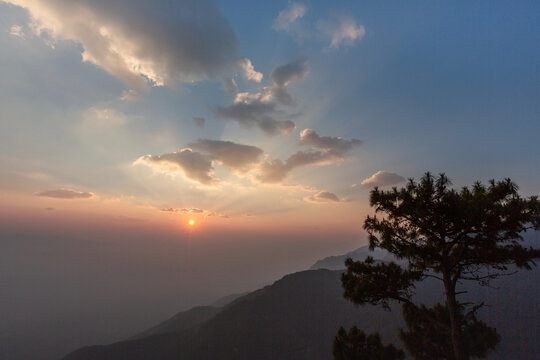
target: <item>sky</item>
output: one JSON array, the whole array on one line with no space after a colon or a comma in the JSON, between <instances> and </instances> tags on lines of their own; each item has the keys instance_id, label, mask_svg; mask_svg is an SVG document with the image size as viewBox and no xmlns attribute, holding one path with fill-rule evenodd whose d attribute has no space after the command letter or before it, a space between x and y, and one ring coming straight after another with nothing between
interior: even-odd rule
<instances>
[{"instance_id":1,"label":"sky","mask_svg":"<svg viewBox=\"0 0 540 360\"><path fill-rule=\"evenodd\" d=\"M87 285L98 289L104 276L117 276L116 285L136 273L163 299L177 297L173 306L188 306L221 294L256 287L288 272L302 269L321 256L338 254L366 244L361 222L370 212L369 193L372 188L397 186L428 171L447 174L456 187L508 177L515 181L525 197L540 193L540 51L540 3L529 1L497 1L413 2L308 1L184 0L180 1L62 0L0 0L0 224L9 285L38 281L37 270L49 285L76 292L76 279L88 275ZM42 294L20 287L9 299L14 303L30 294ZM181 286L166 292L176 280ZM123 260L131 265L118 269ZM167 284L155 284L156 276ZM201 281L191 282L195 273Z\"/></svg>"}]
</instances>

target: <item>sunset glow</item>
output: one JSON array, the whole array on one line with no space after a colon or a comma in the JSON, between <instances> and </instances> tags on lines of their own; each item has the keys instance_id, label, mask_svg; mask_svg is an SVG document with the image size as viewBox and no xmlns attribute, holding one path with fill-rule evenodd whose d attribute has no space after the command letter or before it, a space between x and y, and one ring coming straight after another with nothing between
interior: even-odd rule
<instances>
[{"instance_id":1,"label":"sunset glow","mask_svg":"<svg viewBox=\"0 0 540 360\"><path fill-rule=\"evenodd\" d=\"M540 40L540 1L389 2L298 0L254 1L240 0L0 0L0 290L0 309L10 317L0 323L0 347L6 358L36 360L27 354L58 360L68 352L41 354L47 344L63 343L62 334L71 334L77 346L83 339L104 344L124 338L120 328L98 328L111 318L132 331L157 324L157 320L193 306L212 304L221 296L257 289L293 272L303 271L320 259L353 251L369 242L363 221L377 211L369 205L372 190L400 188L427 172L447 174L455 188L510 177L524 197L540 193L540 120ZM95 332L92 336L74 331L40 324L78 324L86 321ZM4 339L12 335L20 353L4 350ZM29 339L41 344L39 349L23 349ZM50 333L58 334L58 340L41 335Z\"/></svg>"}]
</instances>

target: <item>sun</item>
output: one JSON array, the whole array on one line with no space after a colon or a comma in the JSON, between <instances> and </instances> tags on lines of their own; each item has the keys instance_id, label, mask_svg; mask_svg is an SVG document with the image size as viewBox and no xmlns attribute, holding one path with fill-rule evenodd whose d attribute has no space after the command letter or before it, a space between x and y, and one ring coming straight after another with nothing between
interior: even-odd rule
<instances>
[{"instance_id":1,"label":"sun","mask_svg":"<svg viewBox=\"0 0 540 360\"><path fill-rule=\"evenodd\" d=\"M194 219L190 219L188 222L189 226L194 226L195 224L195 220Z\"/></svg>"}]
</instances>

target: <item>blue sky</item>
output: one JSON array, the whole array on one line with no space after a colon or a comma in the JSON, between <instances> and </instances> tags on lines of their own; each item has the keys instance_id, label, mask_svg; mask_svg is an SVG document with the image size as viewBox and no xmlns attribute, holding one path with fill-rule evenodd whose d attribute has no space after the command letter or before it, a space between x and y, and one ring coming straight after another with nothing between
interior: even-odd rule
<instances>
[{"instance_id":1,"label":"blue sky","mask_svg":"<svg viewBox=\"0 0 540 360\"><path fill-rule=\"evenodd\" d=\"M426 171L447 173L458 187L479 180L512 178L526 195L535 194L540 187L539 147L540 121L540 72L538 3L530 2L394 2L382 4L349 1L319 2L186 1L177 3L136 1L126 9L122 3L54 0L37 3L21 0L0 2L0 42L3 50L0 58L1 154L1 192L5 194L4 211L14 213L50 209L157 220L170 208L180 217L221 218L219 223L242 229L249 217L251 226L283 221L294 227L291 215L304 227L314 219L356 229L357 219L369 212L367 198L372 185L397 186L406 178L419 177ZM302 138L307 128L315 138ZM254 151L251 158L244 157L246 148ZM226 90L233 78L236 89ZM328 218L328 210L336 214L336 219Z\"/></svg>"}]
</instances>

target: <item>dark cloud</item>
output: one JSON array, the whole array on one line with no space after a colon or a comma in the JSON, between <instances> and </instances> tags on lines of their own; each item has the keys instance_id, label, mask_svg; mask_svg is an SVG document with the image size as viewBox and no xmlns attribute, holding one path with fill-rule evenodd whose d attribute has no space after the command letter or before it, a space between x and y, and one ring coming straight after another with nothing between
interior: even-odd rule
<instances>
[{"instance_id":1,"label":"dark cloud","mask_svg":"<svg viewBox=\"0 0 540 360\"><path fill-rule=\"evenodd\" d=\"M340 137L335 137L321 136L311 129L306 129L301 132L300 144L316 148L309 151L299 151L292 155L284 162L278 159L268 160L259 165L259 172L255 179L262 183L278 183L285 179L293 169L301 167L317 165L327 165L340 162L344 160L348 152L355 147L360 145L361 141L356 139L346 140Z\"/></svg>"},{"instance_id":2,"label":"dark cloud","mask_svg":"<svg viewBox=\"0 0 540 360\"><path fill-rule=\"evenodd\" d=\"M270 78L276 87L285 87L289 85L292 81L296 81L301 79L305 77L309 71L308 60L305 58L301 58L292 62L278 66L273 69L270 75Z\"/></svg>"},{"instance_id":3,"label":"dark cloud","mask_svg":"<svg viewBox=\"0 0 540 360\"><path fill-rule=\"evenodd\" d=\"M161 155L146 155L137 159L133 164L142 164L165 173L174 173L178 171L182 171L190 179L206 185L218 184L219 180L213 176L213 161L216 161L235 171L242 172L249 170L249 168L258 163L263 151L257 147L249 145L240 144L229 141L202 139L188 144L189 148L182 149L180 152L168 153ZM183 211L173 208L168 208L161 211Z\"/></svg>"},{"instance_id":4,"label":"dark cloud","mask_svg":"<svg viewBox=\"0 0 540 360\"><path fill-rule=\"evenodd\" d=\"M241 171L245 171L250 166L258 162L263 152L260 148L253 146L240 144L229 141L226 141L202 139L187 145L192 148L208 154L215 160L232 169Z\"/></svg>"},{"instance_id":5,"label":"dark cloud","mask_svg":"<svg viewBox=\"0 0 540 360\"><path fill-rule=\"evenodd\" d=\"M259 100L255 100L247 102L236 102L228 106L216 106L213 111L220 117L226 119L235 121L244 126L248 127L257 126L266 133L270 135L275 135L279 133L287 134L288 133L295 129L295 123L289 120L278 120L273 117L277 114L276 105L274 102L267 102Z\"/></svg>"},{"instance_id":6,"label":"dark cloud","mask_svg":"<svg viewBox=\"0 0 540 360\"><path fill-rule=\"evenodd\" d=\"M340 137L319 136L314 130L308 129L303 130L300 134L300 144L310 146L316 148L323 149L331 151L335 151L336 153L343 154L349 151L353 148L361 145L363 142L357 139L346 140Z\"/></svg>"},{"instance_id":7,"label":"dark cloud","mask_svg":"<svg viewBox=\"0 0 540 360\"><path fill-rule=\"evenodd\" d=\"M403 182L407 179L397 174L389 172L383 171L378 171L370 177L362 181L361 185L368 187L381 186L389 186L394 185Z\"/></svg>"},{"instance_id":8,"label":"dark cloud","mask_svg":"<svg viewBox=\"0 0 540 360\"><path fill-rule=\"evenodd\" d=\"M205 122L206 122L205 118L199 117L194 117L192 118L194 122L197 127L202 128L205 126Z\"/></svg>"},{"instance_id":9,"label":"dark cloud","mask_svg":"<svg viewBox=\"0 0 540 360\"><path fill-rule=\"evenodd\" d=\"M223 73L241 67L237 53L239 46L237 39L230 25L223 17L215 1L207 0L180 0L176 1L162 0L151 1L141 0L126 1L122 0L97 1L93 0L2 0L28 9L34 22L36 31L46 31L54 38L74 40L82 45L82 59L98 66L122 80L132 89L141 90L148 81L154 85L169 85L179 81L190 81L205 78L214 78ZM242 59L245 63L250 60Z\"/></svg>"},{"instance_id":10,"label":"dark cloud","mask_svg":"<svg viewBox=\"0 0 540 360\"><path fill-rule=\"evenodd\" d=\"M270 74L270 78L272 82L272 90L275 100L283 104L288 105L294 104L293 98L287 91L287 87L291 82L303 79L308 74L309 70L308 60L304 57L293 62L275 67Z\"/></svg>"},{"instance_id":11,"label":"dark cloud","mask_svg":"<svg viewBox=\"0 0 540 360\"><path fill-rule=\"evenodd\" d=\"M217 116L224 119L235 121L246 127L250 127L257 126L266 133L270 135L275 135L280 133L287 134L296 128L295 122L288 120L280 120L276 118L282 113L277 108L277 103L288 105L292 105L294 102L292 97L287 91L287 86L293 81L302 79L309 72L307 59L303 58L284 65L275 67L270 76L272 82L272 86L260 87L257 93L250 93L246 92L238 93L238 89L234 79L225 79L225 86L230 92L236 94L234 101L231 105L225 106L215 106L214 111Z\"/></svg>"},{"instance_id":12,"label":"dark cloud","mask_svg":"<svg viewBox=\"0 0 540 360\"><path fill-rule=\"evenodd\" d=\"M220 181L213 176L212 157L193 151L190 149L182 149L180 152L168 153L161 155L145 155L136 160L133 164L143 164L166 173L173 173L180 170L184 173L187 178L198 182L205 185L212 185L217 183Z\"/></svg>"},{"instance_id":13,"label":"dark cloud","mask_svg":"<svg viewBox=\"0 0 540 360\"><path fill-rule=\"evenodd\" d=\"M74 199L88 199L94 196L94 194L90 192L83 192L74 190L66 189L56 189L54 190L48 190L36 193L35 195L40 197L44 197L69 200Z\"/></svg>"},{"instance_id":14,"label":"dark cloud","mask_svg":"<svg viewBox=\"0 0 540 360\"><path fill-rule=\"evenodd\" d=\"M332 151L311 151L307 152L303 151L299 151L292 155L284 162L282 160L276 159L263 162L259 167L259 173L256 177L257 180L262 183L278 183L285 179L293 169L301 167L317 165L326 165L342 161L344 159L343 155Z\"/></svg>"}]
</instances>

